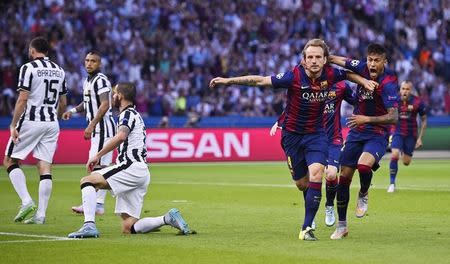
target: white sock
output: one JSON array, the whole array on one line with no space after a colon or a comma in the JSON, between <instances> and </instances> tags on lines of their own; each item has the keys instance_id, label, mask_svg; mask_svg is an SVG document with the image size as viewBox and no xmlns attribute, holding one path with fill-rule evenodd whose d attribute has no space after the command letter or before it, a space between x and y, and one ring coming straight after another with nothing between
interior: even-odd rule
<instances>
[{"instance_id":1,"label":"white sock","mask_svg":"<svg viewBox=\"0 0 450 264\"><path fill-rule=\"evenodd\" d=\"M134 229L136 233L147 233L164 225L165 225L164 218L164 216L161 216L157 217L149 217L143 218L137 221L134 225Z\"/></svg>"},{"instance_id":2,"label":"white sock","mask_svg":"<svg viewBox=\"0 0 450 264\"><path fill-rule=\"evenodd\" d=\"M13 186L15 190L19 196L22 202L22 205L25 205L33 201L27 189L26 180L25 176L23 172L20 168L17 167L9 172L9 177Z\"/></svg>"},{"instance_id":3,"label":"white sock","mask_svg":"<svg viewBox=\"0 0 450 264\"><path fill-rule=\"evenodd\" d=\"M84 212L85 222L95 222L96 201L96 193L95 188L91 185L84 186L82 185L83 186L81 190L82 194L82 200L83 208Z\"/></svg>"},{"instance_id":4,"label":"white sock","mask_svg":"<svg viewBox=\"0 0 450 264\"><path fill-rule=\"evenodd\" d=\"M41 179L39 185L39 199L38 208L36 213L36 217L41 218L41 217L45 217L49 199L51 195L52 189L52 182L51 175L41 175Z\"/></svg>"},{"instance_id":5,"label":"white sock","mask_svg":"<svg viewBox=\"0 0 450 264\"><path fill-rule=\"evenodd\" d=\"M107 190L104 189L101 189L97 190L96 198L97 196L96 202L102 204L104 204L106 195L107 194Z\"/></svg>"}]
</instances>

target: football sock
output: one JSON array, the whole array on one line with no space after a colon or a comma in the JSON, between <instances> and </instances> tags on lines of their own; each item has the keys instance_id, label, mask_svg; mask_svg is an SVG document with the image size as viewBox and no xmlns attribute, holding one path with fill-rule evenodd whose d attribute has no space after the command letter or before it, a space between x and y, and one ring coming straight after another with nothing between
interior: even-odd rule
<instances>
[{"instance_id":1,"label":"football sock","mask_svg":"<svg viewBox=\"0 0 450 264\"><path fill-rule=\"evenodd\" d=\"M103 189L99 189L96 194L97 200L96 198L96 203L103 204L104 204L106 195L107 194L107 190Z\"/></svg>"},{"instance_id":2,"label":"football sock","mask_svg":"<svg viewBox=\"0 0 450 264\"><path fill-rule=\"evenodd\" d=\"M339 178L339 182L337 188L337 197L336 195L337 203L337 208L339 221L346 221L346 217L348 205L350 197L350 193L349 188L350 188L351 180L345 177L341 176Z\"/></svg>"},{"instance_id":3,"label":"football sock","mask_svg":"<svg viewBox=\"0 0 450 264\"><path fill-rule=\"evenodd\" d=\"M360 195L365 195L368 191L370 187L373 174L371 168L371 167L362 164L358 164L357 167L359 173L360 179L360 186L361 184L360 191Z\"/></svg>"},{"instance_id":4,"label":"football sock","mask_svg":"<svg viewBox=\"0 0 450 264\"><path fill-rule=\"evenodd\" d=\"M48 204L50 196L51 196L52 188L52 177L49 173L45 175L41 175L40 177L39 190L39 199L38 208L36 213L36 217L41 218L41 217L45 217Z\"/></svg>"},{"instance_id":5,"label":"football sock","mask_svg":"<svg viewBox=\"0 0 450 264\"><path fill-rule=\"evenodd\" d=\"M396 158L392 157L390 163L390 184L395 184L395 182L398 170L398 158Z\"/></svg>"},{"instance_id":6,"label":"football sock","mask_svg":"<svg viewBox=\"0 0 450 264\"><path fill-rule=\"evenodd\" d=\"M157 217L148 217L140 219L131 227L131 233L135 234L136 233L147 233L160 227L166 224L164 220L164 216L161 216Z\"/></svg>"},{"instance_id":7,"label":"football sock","mask_svg":"<svg viewBox=\"0 0 450 264\"><path fill-rule=\"evenodd\" d=\"M338 181L336 177L335 179L330 181L326 180L326 206L334 206L334 200L336 196L337 185Z\"/></svg>"},{"instance_id":8,"label":"football sock","mask_svg":"<svg viewBox=\"0 0 450 264\"><path fill-rule=\"evenodd\" d=\"M29 204L29 203L33 201L27 189L26 180L25 176L23 172L20 167L16 164L14 164L7 168L7 171L12 184L15 190L19 196L23 205Z\"/></svg>"},{"instance_id":9,"label":"football sock","mask_svg":"<svg viewBox=\"0 0 450 264\"><path fill-rule=\"evenodd\" d=\"M95 222L96 200L96 192L93 184L89 182L88 182L81 184L82 200L83 208L84 212L85 222Z\"/></svg>"},{"instance_id":10,"label":"football sock","mask_svg":"<svg viewBox=\"0 0 450 264\"><path fill-rule=\"evenodd\" d=\"M306 229L306 227L311 227L312 223L319 208L321 199L321 187L322 183L320 182L310 182L306 196L305 211L305 217L304 222L302 227L302 231Z\"/></svg>"}]
</instances>

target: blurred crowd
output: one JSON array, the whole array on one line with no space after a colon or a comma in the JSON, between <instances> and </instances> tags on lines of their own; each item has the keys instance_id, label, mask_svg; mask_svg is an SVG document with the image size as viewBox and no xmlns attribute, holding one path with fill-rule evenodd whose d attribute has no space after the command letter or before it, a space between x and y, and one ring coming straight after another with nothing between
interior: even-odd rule
<instances>
[{"instance_id":1,"label":"blurred crowd","mask_svg":"<svg viewBox=\"0 0 450 264\"><path fill-rule=\"evenodd\" d=\"M285 100L284 91L233 86L212 90L208 88L209 80L215 76L233 76L250 74L271 75L289 70L300 61L301 49L308 39L317 37L325 39L334 54L364 59L366 46L370 42L384 43L389 50L389 66L397 71L400 81L407 79L412 80L418 94L428 103L430 115L450 115L450 0L426 0L420 1L398 0L236 0L232 1L214 0L106 0L102 1L88 0L73 1L57 0L45 0L0 2L0 7L4 14L0 18L1 33L0 38L0 88L1 98L0 115L10 115L14 104L18 69L27 59L27 43L33 36L42 35L48 38L53 48L50 57L66 70L70 104L75 105L82 100L82 81L86 74L83 66L85 53L93 48L103 54L102 67L113 83L120 81L133 81L138 89L137 109L146 116L186 115L196 119L206 116L240 115L245 116L274 116L281 113Z\"/></svg>"}]
</instances>

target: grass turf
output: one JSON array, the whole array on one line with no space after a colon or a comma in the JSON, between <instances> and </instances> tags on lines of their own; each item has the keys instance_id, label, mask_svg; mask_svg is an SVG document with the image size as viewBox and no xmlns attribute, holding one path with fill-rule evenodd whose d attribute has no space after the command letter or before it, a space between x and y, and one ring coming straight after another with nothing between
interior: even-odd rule
<instances>
[{"instance_id":1,"label":"grass turf","mask_svg":"<svg viewBox=\"0 0 450 264\"><path fill-rule=\"evenodd\" d=\"M113 214L114 201L109 194L106 203L106 214L96 218L101 235L99 239L68 241L51 240L51 238L28 237L0 234L0 263L138 263L263 263L386 263L448 263L450 256L450 208L448 204L450 197L450 160L414 160L410 168L399 165L398 192L391 194L385 193L389 180L387 162L375 174L370 194L368 215L361 219L354 218L355 198L359 183L357 175L354 180L349 208L349 237L341 241L332 241L328 238L335 229L324 226L324 196L316 221L319 227L315 233L320 240L316 242L298 241L298 234L304 213L303 198L290 181L288 170L284 163L166 164L151 165L152 182L145 200L142 217L162 215L170 208L177 207L198 235L178 236L174 228L164 227L160 231L142 235L121 235L120 230L120 219ZM84 217L70 213L70 207L80 203L79 179L84 173L84 166L55 166L53 191L48 210L46 224L41 226L26 225L12 221L18 209L18 198L3 168L0 175L0 202L0 232L55 236L64 237L81 226ZM31 195L37 202L38 177L35 167L24 167Z\"/></svg>"}]
</instances>

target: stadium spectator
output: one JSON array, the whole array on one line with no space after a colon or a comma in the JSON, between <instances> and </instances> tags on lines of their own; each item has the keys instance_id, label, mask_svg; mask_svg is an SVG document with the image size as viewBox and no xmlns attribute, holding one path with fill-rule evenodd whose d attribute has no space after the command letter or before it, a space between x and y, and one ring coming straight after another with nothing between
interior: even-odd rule
<instances>
[{"instance_id":1,"label":"stadium spectator","mask_svg":"<svg viewBox=\"0 0 450 264\"><path fill-rule=\"evenodd\" d=\"M0 38L0 71L2 75L11 70L16 77L19 65L28 61L23 39L30 39L37 34L47 35L53 48L49 55L68 71L68 77L73 74L74 79L69 86L69 96L79 96L74 91L81 91L83 69L79 65L79 55L91 49L96 49L105 54L104 71L114 83L124 80L132 80L143 97L141 105L148 105L147 112L149 116L162 116L159 99L153 99L156 87L158 96L184 88L188 95L192 95L190 89L194 88L196 97L195 106L201 115L214 115L243 114L253 116L274 115L269 107L278 96L259 91L255 94L241 93L233 86L225 88L225 94L239 95L243 100L224 98L222 106L214 106L214 111L209 111L207 106L212 102L221 101L220 92L207 93L208 80L213 76L234 76L241 73L268 75L289 70L299 62L301 47L312 37L321 37L329 43L334 54L347 54L351 57L364 57L364 48L371 41L382 43L386 46L393 61L389 61L390 67L399 70L400 80L411 79L414 87L425 89L421 94L424 100L432 94L436 86L430 87L430 81L442 75L445 87L450 81L450 5L448 1L423 1L417 4L407 0L391 1L372 1L353 0L350 6L347 1L326 0L318 2L303 0L286 1L280 0L237 0L230 4L220 0L202 1L164 0L110 1L62 1L41 0L30 6L22 1L8 1L0 4L4 13L0 20L0 26L5 29ZM233 112L226 111L230 103L237 104L255 99L256 104L233 107ZM14 86L9 86L3 76L0 81L0 92L9 87L16 87L16 78L12 78ZM1 104L0 115L11 114L7 104ZM445 113L444 104L436 105L433 113ZM427 78L420 78L416 73L426 72ZM302 12L309 16L299 16Z\"/></svg>"}]
</instances>

